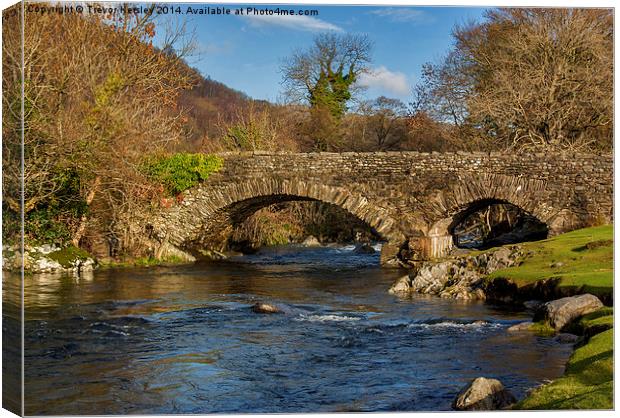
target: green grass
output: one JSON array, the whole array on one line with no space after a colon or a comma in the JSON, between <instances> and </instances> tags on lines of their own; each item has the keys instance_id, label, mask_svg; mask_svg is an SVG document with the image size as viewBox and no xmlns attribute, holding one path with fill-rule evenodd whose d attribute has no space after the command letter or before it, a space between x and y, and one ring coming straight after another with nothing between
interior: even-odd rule
<instances>
[{"instance_id":1,"label":"green grass","mask_svg":"<svg viewBox=\"0 0 620 418\"><path fill-rule=\"evenodd\" d=\"M603 307L596 311L585 315L573 326L567 331L587 336L591 336L613 328L614 321L613 312L613 308L609 307Z\"/></svg>"},{"instance_id":2,"label":"green grass","mask_svg":"<svg viewBox=\"0 0 620 418\"><path fill-rule=\"evenodd\" d=\"M548 323L544 322L534 322L528 329L538 335L545 336L550 336L555 334L556 333L555 329L551 327Z\"/></svg>"},{"instance_id":3,"label":"green grass","mask_svg":"<svg viewBox=\"0 0 620 418\"><path fill-rule=\"evenodd\" d=\"M525 399L517 404L513 409L534 409L538 410L561 409L613 409L613 328L592 337L587 344L577 349L569 359L564 376L549 384L536 389Z\"/></svg>"},{"instance_id":4,"label":"green grass","mask_svg":"<svg viewBox=\"0 0 620 418\"><path fill-rule=\"evenodd\" d=\"M613 294L613 226L608 225L577 230L542 241L521 244L523 251L526 255L519 265L496 271L488 276L489 280L501 278L509 279L521 287L546 279L559 279L558 286L576 293L590 293L600 296L609 296ZM583 317L570 327L569 331L585 336L587 343L576 349L567 364L564 375L553 382L534 390L527 398L515 405L514 409L534 409L539 410L562 409L613 409L613 308L605 307ZM532 329L540 333L545 333L545 323L532 324Z\"/></svg>"},{"instance_id":5,"label":"green grass","mask_svg":"<svg viewBox=\"0 0 620 418\"><path fill-rule=\"evenodd\" d=\"M541 241L526 243L522 244L524 252L528 254L520 265L496 271L489 275L489 279L501 278L510 279L519 286L524 286L543 279L559 278L559 288L569 288L578 289L580 293L591 293L599 296L613 294L613 225L607 225L577 230Z\"/></svg>"}]
</instances>

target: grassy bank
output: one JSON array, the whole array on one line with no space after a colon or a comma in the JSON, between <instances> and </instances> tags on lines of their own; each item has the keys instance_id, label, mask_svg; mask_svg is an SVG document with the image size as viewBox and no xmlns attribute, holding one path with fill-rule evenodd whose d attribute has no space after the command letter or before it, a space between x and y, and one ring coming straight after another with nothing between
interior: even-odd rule
<instances>
[{"instance_id":1,"label":"grassy bank","mask_svg":"<svg viewBox=\"0 0 620 418\"><path fill-rule=\"evenodd\" d=\"M544 279L559 279L559 287L579 293L590 293L600 296L611 295L613 291L613 225L606 225L577 230L541 241L522 244L524 251L527 255L521 264L517 266L496 271L489 275L489 279L502 278L509 279L519 286L525 286Z\"/></svg>"},{"instance_id":2,"label":"grassy bank","mask_svg":"<svg viewBox=\"0 0 620 418\"><path fill-rule=\"evenodd\" d=\"M559 288L571 293L589 293L608 298L613 294L613 226L608 225L577 230L542 241L521 244L523 251L526 255L520 265L496 271L488 276L490 280L502 278L511 280L520 287L531 285L538 281L548 279L557 279ZM573 325L569 331L582 335L587 343L576 349L567 363L564 375L551 383L536 389L526 398L515 405L514 409L533 409L538 410L561 409L613 409L613 308L605 307L593 313L586 315ZM534 330L541 332L548 331L543 324L534 324Z\"/></svg>"},{"instance_id":3,"label":"grassy bank","mask_svg":"<svg viewBox=\"0 0 620 418\"><path fill-rule=\"evenodd\" d=\"M586 335L592 330L608 329L592 336L586 344L576 349L567 363L564 375L551 383L535 390L526 398L513 408L518 409L534 409L538 410L561 409L613 409L613 311L609 308L603 308L598 311L583 317L577 325Z\"/></svg>"}]
</instances>

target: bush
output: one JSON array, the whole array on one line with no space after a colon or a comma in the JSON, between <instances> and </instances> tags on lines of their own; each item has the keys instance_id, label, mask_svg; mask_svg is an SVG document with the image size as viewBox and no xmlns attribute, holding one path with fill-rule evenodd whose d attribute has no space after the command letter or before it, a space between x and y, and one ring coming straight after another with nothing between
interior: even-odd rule
<instances>
[{"instance_id":1,"label":"bush","mask_svg":"<svg viewBox=\"0 0 620 418\"><path fill-rule=\"evenodd\" d=\"M223 166L223 159L214 155L183 153L178 153L171 156L155 158L147 162L145 169L146 174L154 181L161 184L170 195L176 195L198 184L199 182L204 181L213 173L219 171Z\"/></svg>"}]
</instances>

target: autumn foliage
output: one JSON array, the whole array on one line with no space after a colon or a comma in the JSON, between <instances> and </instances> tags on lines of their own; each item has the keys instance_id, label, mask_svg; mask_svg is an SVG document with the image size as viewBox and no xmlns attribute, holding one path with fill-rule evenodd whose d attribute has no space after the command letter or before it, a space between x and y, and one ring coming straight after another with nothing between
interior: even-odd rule
<instances>
[{"instance_id":1,"label":"autumn foliage","mask_svg":"<svg viewBox=\"0 0 620 418\"><path fill-rule=\"evenodd\" d=\"M24 16L24 62L21 66L20 11L17 7L6 11L3 29L3 108L8 111L3 119L3 150L4 210L6 218L13 219L19 214L21 131L21 70L24 74L24 128L23 135L26 233L31 232L30 224L45 218L45 224L59 225L60 234L52 238L60 242L80 243L88 230L96 231L100 239L109 235L123 235L123 218L145 206L143 200L154 194L155 186L138 170L142 161L149 154L168 151L183 138L183 112L177 105L179 93L195 84L195 75L187 69L179 56L156 49L151 43L154 33L153 15L125 15L113 17L28 13ZM5 234L11 234L11 224L6 224Z\"/></svg>"}]
</instances>

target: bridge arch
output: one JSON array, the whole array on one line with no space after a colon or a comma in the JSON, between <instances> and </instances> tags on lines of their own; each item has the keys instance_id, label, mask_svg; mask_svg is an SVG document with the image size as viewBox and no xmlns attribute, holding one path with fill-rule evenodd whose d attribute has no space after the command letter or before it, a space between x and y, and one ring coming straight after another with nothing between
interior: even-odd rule
<instances>
[{"instance_id":1,"label":"bridge arch","mask_svg":"<svg viewBox=\"0 0 620 418\"><path fill-rule=\"evenodd\" d=\"M452 217L452 221L448 227L448 233L453 237L453 245L462 248L477 248L482 249L500 245L542 239L547 238L549 231L549 225L541 220L537 216L510 202L498 199L485 199L472 202L468 207ZM480 230L481 222L485 223L484 230ZM485 218L483 222L481 216Z\"/></svg>"},{"instance_id":2,"label":"bridge arch","mask_svg":"<svg viewBox=\"0 0 620 418\"><path fill-rule=\"evenodd\" d=\"M392 254L382 254L382 259L396 256L394 247L401 247L405 240L405 236L398 228L398 223L392 213L394 209L370 200L364 196L341 187L325 185L298 179L262 178L220 185L200 185L186 192L182 203L163 214L165 220L157 223L161 226L156 232L157 236L180 248L188 249L203 237L223 237L232 224L239 222L257 210L275 203L291 201L319 201L337 206L363 221L388 244L383 247L391 249Z\"/></svg>"},{"instance_id":3,"label":"bridge arch","mask_svg":"<svg viewBox=\"0 0 620 418\"><path fill-rule=\"evenodd\" d=\"M500 203L513 205L546 226L550 235L559 232L567 214L563 207L556 207L547 197L546 182L521 176L511 176L495 174L482 174L477 176L471 175L463 176L450 187L440 193L439 199L440 205L439 219L432 224L428 234L428 251L430 257L440 257L448 253L454 245L453 236L455 227L469 215L480 209L492 204Z\"/></svg>"}]
</instances>

